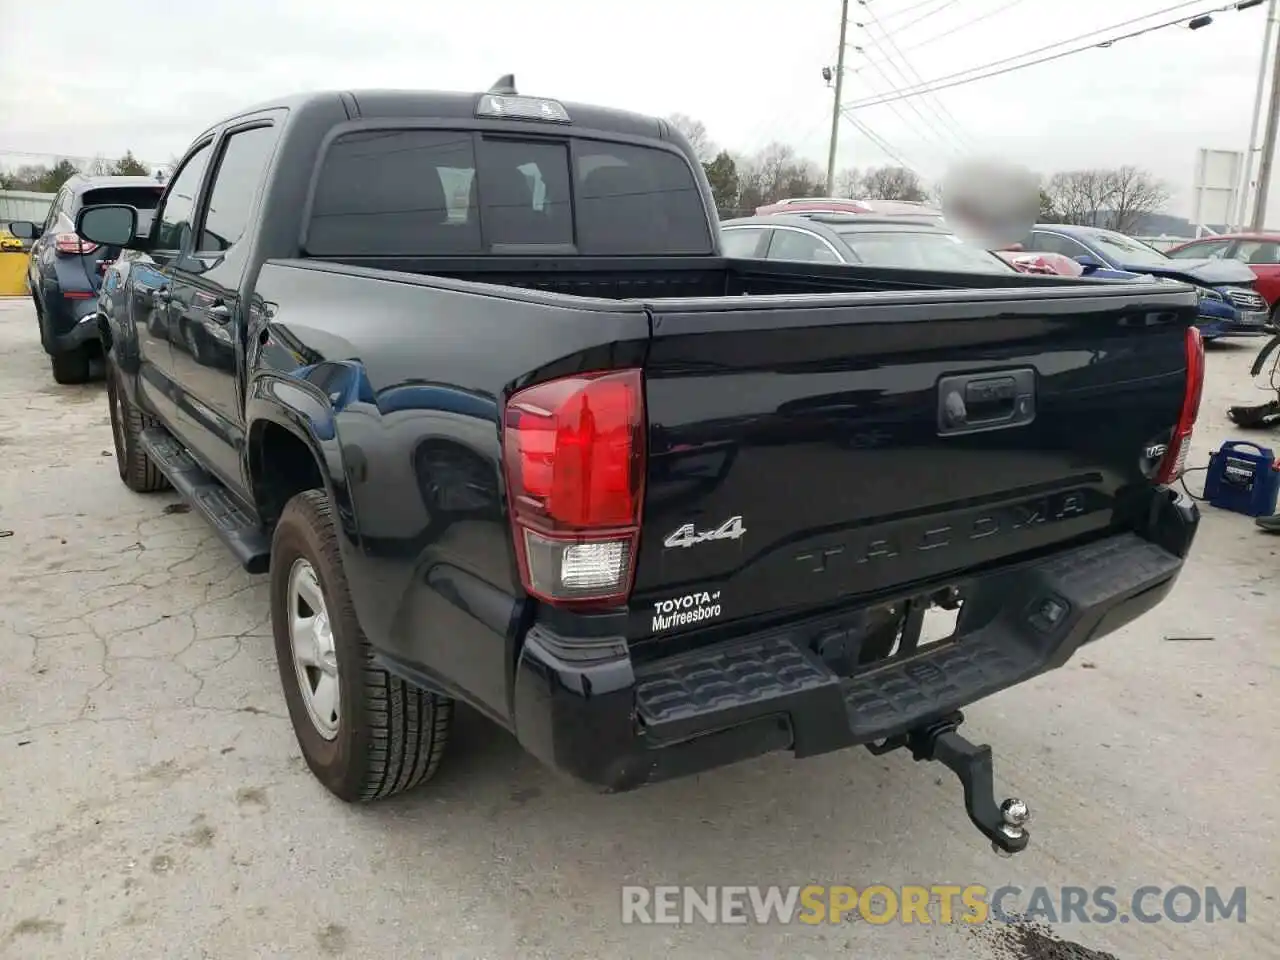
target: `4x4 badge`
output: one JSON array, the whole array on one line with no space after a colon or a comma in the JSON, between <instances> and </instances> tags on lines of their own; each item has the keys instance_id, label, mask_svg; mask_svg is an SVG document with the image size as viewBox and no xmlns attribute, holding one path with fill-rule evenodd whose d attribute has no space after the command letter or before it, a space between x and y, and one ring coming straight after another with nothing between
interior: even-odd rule
<instances>
[{"instance_id":1,"label":"4x4 badge","mask_svg":"<svg viewBox=\"0 0 1280 960\"><path fill-rule=\"evenodd\" d=\"M736 540L745 535L746 530L741 516L734 516L715 529L698 532L693 523L686 523L668 535L663 542L666 548L687 548L705 542L719 540Z\"/></svg>"}]
</instances>

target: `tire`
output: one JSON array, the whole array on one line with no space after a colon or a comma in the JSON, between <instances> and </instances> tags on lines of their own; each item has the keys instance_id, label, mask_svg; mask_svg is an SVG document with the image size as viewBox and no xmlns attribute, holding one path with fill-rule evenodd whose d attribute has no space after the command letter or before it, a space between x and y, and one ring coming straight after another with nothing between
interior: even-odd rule
<instances>
[{"instance_id":1,"label":"tire","mask_svg":"<svg viewBox=\"0 0 1280 960\"><path fill-rule=\"evenodd\" d=\"M156 425L157 421L141 411L129 400L119 380L120 374L109 360L106 365L107 394L118 472L121 479L130 490L142 493L164 490L170 487L169 482L141 448L141 433L145 428Z\"/></svg>"},{"instance_id":2,"label":"tire","mask_svg":"<svg viewBox=\"0 0 1280 960\"><path fill-rule=\"evenodd\" d=\"M359 625L347 585L329 502L323 491L311 490L295 495L285 507L274 532L269 573L271 614L279 671L295 736L308 766L320 782L335 795L348 802L377 800L411 788L434 776L445 750L453 714L453 701L407 683L374 665L372 648ZM330 714L331 728L323 731L311 714L315 707L310 676L295 658L290 623L299 594L295 593L294 577L304 580L312 573L322 597L332 667L336 667L336 719Z\"/></svg>"},{"instance_id":3,"label":"tire","mask_svg":"<svg viewBox=\"0 0 1280 960\"><path fill-rule=\"evenodd\" d=\"M74 385L86 383L90 378L90 359L87 351L83 348L77 348L72 350L54 353L50 355L50 361L53 378L58 384L67 385Z\"/></svg>"}]
</instances>

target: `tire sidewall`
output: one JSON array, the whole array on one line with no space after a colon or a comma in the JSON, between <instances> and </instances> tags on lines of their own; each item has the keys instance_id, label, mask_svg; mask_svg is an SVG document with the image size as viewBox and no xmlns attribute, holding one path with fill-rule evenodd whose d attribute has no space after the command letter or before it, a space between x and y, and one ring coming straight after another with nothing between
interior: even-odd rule
<instances>
[{"instance_id":1,"label":"tire sidewall","mask_svg":"<svg viewBox=\"0 0 1280 960\"><path fill-rule=\"evenodd\" d=\"M318 495L315 491L295 497L286 507L274 532L269 572L270 611L279 672L290 718L303 756L315 776L333 792L344 799L359 799L363 788L369 748L368 731L357 691L364 682L365 660L364 643L352 609L336 546L321 530L321 524L331 523L327 515L317 510L310 499ZM302 697L289 634L288 584L291 569L299 557L311 563L323 592L333 634L339 675L340 720L336 737L326 741L315 728Z\"/></svg>"},{"instance_id":2,"label":"tire sidewall","mask_svg":"<svg viewBox=\"0 0 1280 960\"><path fill-rule=\"evenodd\" d=\"M131 438L129 432L129 415L127 407L128 400L114 365L108 361L106 365L106 383L109 409L118 473L122 481L127 481L131 449Z\"/></svg>"}]
</instances>

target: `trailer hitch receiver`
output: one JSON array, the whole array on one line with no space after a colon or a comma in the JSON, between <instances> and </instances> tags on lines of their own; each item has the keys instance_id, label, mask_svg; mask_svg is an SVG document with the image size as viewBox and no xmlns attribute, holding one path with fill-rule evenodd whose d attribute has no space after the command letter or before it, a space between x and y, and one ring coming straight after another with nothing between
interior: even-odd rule
<instances>
[{"instance_id":1,"label":"trailer hitch receiver","mask_svg":"<svg viewBox=\"0 0 1280 960\"><path fill-rule=\"evenodd\" d=\"M963 715L957 712L907 734L906 741L915 760L938 760L956 775L963 787L965 809L972 823L990 840L993 850L998 854L1008 857L1025 849L1029 841L1029 834L1025 827L1032 817L1027 804L1020 799L1009 798L997 805L994 793L992 750L986 745L975 745L959 734L958 729L963 721Z\"/></svg>"}]
</instances>

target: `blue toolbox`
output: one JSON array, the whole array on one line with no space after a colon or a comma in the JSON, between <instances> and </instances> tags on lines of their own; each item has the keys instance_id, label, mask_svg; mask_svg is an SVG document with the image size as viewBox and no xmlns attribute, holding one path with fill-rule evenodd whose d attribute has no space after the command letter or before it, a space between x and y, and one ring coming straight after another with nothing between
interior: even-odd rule
<instances>
[{"instance_id":1,"label":"blue toolbox","mask_svg":"<svg viewBox=\"0 0 1280 960\"><path fill-rule=\"evenodd\" d=\"M1280 486L1280 466L1272 450L1248 442L1228 441L1216 452L1211 452L1204 489L1204 496L1212 506L1251 516L1268 516L1275 513Z\"/></svg>"}]
</instances>

